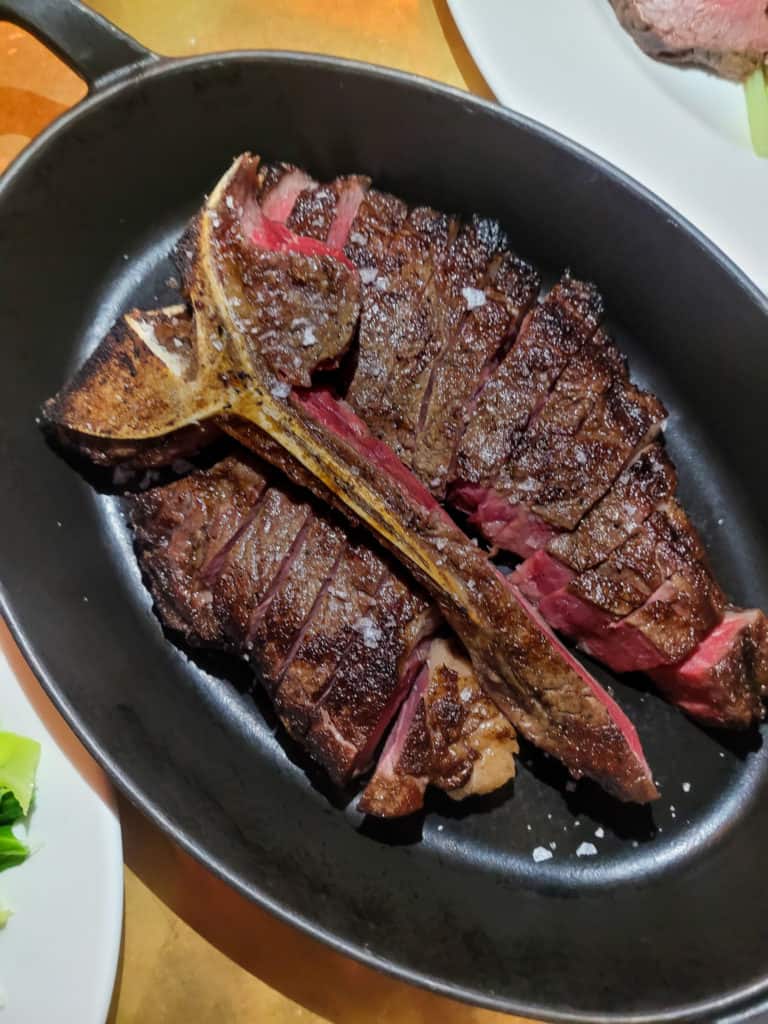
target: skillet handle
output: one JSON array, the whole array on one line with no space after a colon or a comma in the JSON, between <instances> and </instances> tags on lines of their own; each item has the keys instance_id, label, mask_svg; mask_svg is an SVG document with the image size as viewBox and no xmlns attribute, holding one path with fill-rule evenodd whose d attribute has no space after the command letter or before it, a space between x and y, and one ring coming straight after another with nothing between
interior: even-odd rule
<instances>
[{"instance_id":1,"label":"skillet handle","mask_svg":"<svg viewBox=\"0 0 768 1024\"><path fill-rule=\"evenodd\" d=\"M31 32L83 77L92 91L120 77L133 72L158 59L156 55L78 0L0 0L0 19L8 20Z\"/></svg>"}]
</instances>

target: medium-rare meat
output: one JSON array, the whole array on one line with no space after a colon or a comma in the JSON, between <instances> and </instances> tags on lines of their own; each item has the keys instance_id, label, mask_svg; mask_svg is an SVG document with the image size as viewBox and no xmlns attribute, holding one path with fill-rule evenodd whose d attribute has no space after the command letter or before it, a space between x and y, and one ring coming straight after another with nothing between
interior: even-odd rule
<instances>
[{"instance_id":1,"label":"medium-rare meat","mask_svg":"<svg viewBox=\"0 0 768 1024\"><path fill-rule=\"evenodd\" d=\"M608 492L582 519L575 530L562 532L549 540L546 550L575 572L584 571L600 564L636 531L660 503L673 496L677 486L676 472L662 444L654 443L643 449L621 474Z\"/></svg>"},{"instance_id":2,"label":"medium-rare meat","mask_svg":"<svg viewBox=\"0 0 768 1024\"><path fill-rule=\"evenodd\" d=\"M729 609L722 620L696 648L692 654L678 665L656 669L652 675L658 686L677 704L695 717L715 725L744 726L763 716L762 700L768 688L768 625L763 611ZM745 678L750 685L745 687Z\"/></svg>"},{"instance_id":3,"label":"medium-rare meat","mask_svg":"<svg viewBox=\"0 0 768 1024\"><path fill-rule=\"evenodd\" d=\"M629 381L624 362L608 336L599 329L564 366L555 384L510 449L492 483L457 481L452 488L452 499L470 515L470 520L495 545L524 557L545 544L559 531L572 530L595 503L603 496L639 448L643 447L658 431L667 413L655 397L639 390Z\"/></svg>"},{"instance_id":4,"label":"medium-rare meat","mask_svg":"<svg viewBox=\"0 0 768 1024\"><path fill-rule=\"evenodd\" d=\"M509 722L483 692L466 657L450 639L439 637L431 641L427 659L401 709L380 757L375 771L358 804L358 809L377 816L392 817L411 814L422 808L427 785L434 785L455 799L492 792L514 777L516 741Z\"/></svg>"},{"instance_id":5,"label":"medium-rare meat","mask_svg":"<svg viewBox=\"0 0 768 1024\"><path fill-rule=\"evenodd\" d=\"M270 272L301 257L312 265L306 277L318 286L310 304L327 325L355 290L344 275L345 259L321 280L321 269L334 255L320 242L312 247L272 229L258 209L254 184L257 161L242 157L216 188L202 212L194 235L196 250L187 283L194 308L202 391L191 396L167 362L164 393L177 415L172 425L162 414L156 423L144 408L137 409L138 395L120 427L105 430L91 418L86 432L116 436L149 436L182 426L204 406L212 411L217 400L221 425L242 435L268 458L277 461L294 479L365 524L401 559L433 597L467 649L484 686L514 723L539 746L563 760L575 775L589 774L622 798L644 801L656 795L635 731L616 704L556 640L533 609L519 599L482 552L472 545L385 446L380 446L341 403L287 400L275 372L277 348L286 349L280 359L290 366L297 341L287 321L280 339L271 339L268 353L261 354L252 325L262 314L248 304L259 300L260 285L255 266ZM352 339L336 315L334 359ZM293 293L280 299L287 317L297 312ZM78 421L64 425L83 430ZM278 460L276 445L284 451ZM301 367L310 371L309 359Z\"/></svg>"},{"instance_id":6,"label":"medium-rare meat","mask_svg":"<svg viewBox=\"0 0 768 1024\"><path fill-rule=\"evenodd\" d=\"M763 0L610 0L620 22L645 52L654 57L668 61L704 66L728 78L743 79L753 70L765 63L768 52L768 11Z\"/></svg>"},{"instance_id":7,"label":"medium-rare meat","mask_svg":"<svg viewBox=\"0 0 768 1024\"><path fill-rule=\"evenodd\" d=\"M676 501L670 499L655 509L623 544L613 550L600 565L577 574L541 551L517 569L511 580L531 599L535 600L541 613L555 628L578 640L582 647L618 672L643 671L684 659L720 619L725 601L707 566L704 548L688 517Z\"/></svg>"},{"instance_id":8,"label":"medium-rare meat","mask_svg":"<svg viewBox=\"0 0 768 1024\"><path fill-rule=\"evenodd\" d=\"M288 730L340 784L366 768L428 652L422 642L437 628L437 618L422 596L408 586L388 560L354 539L331 517L306 501L245 453L133 498L132 521L138 558L162 622L193 645L220 648L249 658Z\"/></svg>"}]
</instances>

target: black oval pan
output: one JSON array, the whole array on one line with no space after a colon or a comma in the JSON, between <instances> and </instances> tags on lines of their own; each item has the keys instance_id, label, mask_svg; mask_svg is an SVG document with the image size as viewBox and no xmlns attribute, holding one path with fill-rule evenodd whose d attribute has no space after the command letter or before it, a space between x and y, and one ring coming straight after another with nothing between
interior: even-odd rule
<instances>
[{"instance_id":1,"label":"black oval pan","mask_svg":"<svg viewBox=\"0 0 768 1024\"><path fill-rule=\"evenodd\" d=\"M37 410L123 309L167 299L168 247L233 155L245 149L300 163L320 178L355 170L410 200L499 216L520 251L553 275L566 265L601 284L616 332L639 377L660 393L672 411L668 437L682 476L683 496L704 534L725 588L738 603L768 606L766 405L768 401L768 303L734 267L682 219L623 175L567 141L517 115L435 84L334 59L275 53L234 53L174 61L157 59L78 4L61 0L0 0L0 11L40 33L90 80L91 95L31 145L0 182L0 440L4 488L0 512L0 565L3 611L39 678L80 736L127 795L208 867L275 913L372 965L453 996L530 1016L590 1022L743 1018L768 994L768 920L764 864L768 855L768 765L760 737L708 734L639 686L616 682L616 691L638 726L664 794L653 810L620 807L586 783L570 789L556 765L528 754L514 786L493 799L459 806L435 799L423 820L384 825L362 820L323 784L252 700L226 681L232 666L195 663L163 637L140 582L116 500L98 493L46 445L35 422ZM552 845L553 859L535 864L531 851ZM597 856L575 856L583 841L595 843Z\"/></svg>"}]
</instances>

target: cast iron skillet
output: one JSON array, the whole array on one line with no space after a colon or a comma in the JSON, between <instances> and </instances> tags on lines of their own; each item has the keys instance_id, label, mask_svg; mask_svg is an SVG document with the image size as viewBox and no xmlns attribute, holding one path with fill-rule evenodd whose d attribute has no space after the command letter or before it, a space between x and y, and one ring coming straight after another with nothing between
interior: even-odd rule
<instances>
[{"instance_id":1,"label":"cast iron skillet","mask_svg":"<svg viewBox=\"0 0 768 1024\"><path fill-rule=\"evenodd\" d=\"M227 681L228 667L195 662L163 637L140 582L116 499L97 492L47 446L35 422L39 407L127 306L166 301L169 245L233 155L245 149L300 163L322 179L353 170L370 173L379 186L447 210L497 214L520 250L552 275L566 266L599 282L636 374L662 394L672 411L668 437L681 471L684 498L705 535L722 582L738 603L768 607L766 397L768 393L768 304L740 273L689 225L626 177L557 135L498 107L400 73L319 57L278 53L234 53L171 61L158 59L79 4L60 0L0 0L0 11L37 32L86 77L91 95L30 146L0 183L0 440L4 483L0 530L3 611L37 674L65 716L123 791L182 845L247 896L337 948L405 979L478 1003L536 1017L590 1022L743 1018L768 994L768 925L764 866L768 852L768 770L760 738L707 734L638 686L615 685L639 728L664 796L652 810L621 807L586 783L569 792L560 768L529 753L512 791L473 805L434 799L426 818L388 826L364 820L329 791L248 696ZM553 859L534 864L532 850L552 845ZM600 850L595 857L574 855L585 840Z\"/></svg>"}]
</instances>

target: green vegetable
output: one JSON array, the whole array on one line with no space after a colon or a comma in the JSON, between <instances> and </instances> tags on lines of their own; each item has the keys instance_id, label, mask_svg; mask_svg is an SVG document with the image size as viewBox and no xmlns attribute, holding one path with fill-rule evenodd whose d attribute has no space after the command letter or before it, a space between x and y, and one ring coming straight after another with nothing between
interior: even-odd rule
<instances>
[{"instance_id":1,"label":"green vegetable","mask_svg":"<svg viewBox=\"0 0 768 1024\"><path fill-rule=\"evenodd\" d=\"M760 157L768 157L768 85L764 71L759 68L752 73L746 80L744 84L750 130L753 148Z\"/></svg>"},{"instance_id":2,"label":"green vegetable","mask_svg":"<svg viewBox=\"0 0 768 1024\"><path fill-rule=\"evenodd\" d=\"M8 920L12 915L12 911L7 908L0 907L0 929L4 927Z\"/></svg>"},{"instance_id":3,"label":"green vegetable","mask_svg":"<svg viewBox=\"0 0 768 1024\"><path fill-rule=\"evenodd\" d=\"M21 863L29 856L29 847L15 836L10 825L2 825L0 828L0 871Z\"/></svg>"},{"instance_id":4,"label":"green vegetable","mask_svg":"<svg viewBox=\"0 0 768 1024\"><path fill-rule=\"evenodd\" d=\"M23 815L27 814L31 802L40 754L40 745L34 740L7 732L0 732L0 796L4 797L8 791L14 796Z\"/></svg>"},{"instance_id":5,"label":"green vegetable","mask_svg":"<svg viewBox=\"0 0 768 1024\"><path fill-rule=\"evenodd\" d=\"M0 826L13 823L23 816L23 811L21 806L11 790L0 791Z\"/></svg>"}]
</instances>

